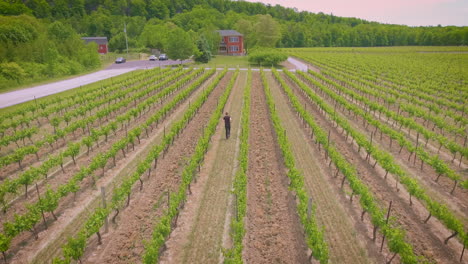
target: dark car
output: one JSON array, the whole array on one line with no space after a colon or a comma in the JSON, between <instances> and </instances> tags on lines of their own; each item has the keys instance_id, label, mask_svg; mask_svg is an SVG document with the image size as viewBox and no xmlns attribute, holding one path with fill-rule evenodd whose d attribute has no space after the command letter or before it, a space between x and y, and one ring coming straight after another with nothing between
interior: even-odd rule
<instances>
[{"instance_id":1,"label":"dark car","mask_svg":"<svg viewBox=\"0 0 468 264\"><path fill-rule=\"evenodd\" d=\"M126 61L126 59L122 57L120 57L116 59L115 63L117 64L121 63L125 63Z\"/></svg>"},{"instance_id":2,"label":"dark car","mask_svg":"<svg viewBox=\"0 0 468 264\"><path fill-rule=\"evenodd\" d=\"M166 60L168 60L168 58L166 54L161 54L159 57L160 62L161 61Z\"/></svg>"},{"instance_id":3,"label":"dark car","mask_svg":"<svg viewBox=\"0 0 468 264\"><path fill-rule=\"evenodd\" d=\"M157 59L158 58L154 55L150 55L152 56L149 56L149 60L152 61L156 61Z\"/></svg>"}]
</instances>

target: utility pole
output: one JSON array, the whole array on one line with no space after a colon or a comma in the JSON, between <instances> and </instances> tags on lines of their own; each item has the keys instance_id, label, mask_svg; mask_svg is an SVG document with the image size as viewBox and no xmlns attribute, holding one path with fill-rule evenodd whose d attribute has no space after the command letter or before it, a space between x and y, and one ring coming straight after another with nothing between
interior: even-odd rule
<instances>
[{"instance_id":1,"label":"utility pole","mask_svg":"<svg viewBox=\"0 0 468 264\"><path fill-rule=\"evenodd\" d=\"M128 58L128 45L127 32L126 27L126 23L124 20L124 29L126 44L126 48L127 56Z\"/></svg>"}]
</instances>

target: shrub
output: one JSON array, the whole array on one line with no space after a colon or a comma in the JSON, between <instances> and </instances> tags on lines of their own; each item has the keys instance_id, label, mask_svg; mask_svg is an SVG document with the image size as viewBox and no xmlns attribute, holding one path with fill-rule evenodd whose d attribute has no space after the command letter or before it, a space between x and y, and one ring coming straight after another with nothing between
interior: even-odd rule
<instances>
[{"instance_id":1,"label":"shrub","mask_svg":"<svg viewBox=\"0 0 468 264\"><path fill-rule=\"evenodd\" d=\"M14 62L6 62L8 63L4 63L0 64L0 74L6 79L10 80L14 80L18 83L19 83L25 78L26 74L24 70L21 66Z\"/></svg>"},{"instance_id":2,"label":"shrub","mask_svg":"<svg viewBox=\"0 0 468 264\"><path fill-rule=\"evenodd\" d=\"M197 41L197 45L198 51L195 56L195 61L203 63L207 63L211 58L212 56L209 44L207 40L204 36L201 36Z\"/></svg>"},{"instance_id":3,"label":"shrub","mask_svg":"<svg viewBox=\"0 0 468 264\"><path fill-rule=\"evenodd\" d=\"M46 69L46 65L38 63L32 62L21 62L20 66L25 70L26 74L26 78L30 79L31 80L36 80L42 78Z\"/></svg>"},{"instance_id":4,"label":"shrub","mask_svg":"<svg viewBox=\"0 0 468 264\"><path fill-rule=\"evenodd\" d=\"M287 55L275 49L263 48L258 48L260 49L255 49L250 51L248 58L249 62L261 65L268 66L275 66L284 61L287 59Z\"/></svg>"}]
</instances>

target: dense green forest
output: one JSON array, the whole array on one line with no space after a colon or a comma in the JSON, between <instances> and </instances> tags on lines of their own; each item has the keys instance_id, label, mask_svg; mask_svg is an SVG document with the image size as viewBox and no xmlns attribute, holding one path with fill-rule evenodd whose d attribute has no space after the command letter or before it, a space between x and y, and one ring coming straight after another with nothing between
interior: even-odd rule
<instances>
[{"instance_id":1,"label":"dense green forest","mask_svg":"<svg viewBox=\"0 0 468 264\"><path fill-rule=\"evenodd\" d=\"M126 24L129 46L133 51L147 51L152 48L166 51L171 58L182 58L190 54L207 58L207 53L199 49L207 49L215 53L219 36L213 32L217 29L235 29L244 34L246 49L257 46L268 47L299 47L360 46L451 45L468 45L468 27L412 27L371 22L356 18L345 18L321 13L299 12L294 9L241 1L219 0L0 0L0 81L21 82L25 79L33 79L43 76L53 77L77 73L98 67L100 63L94 47L85 46L80 40L80 36L106 36L109 40L110 51L121 51L125 49L124 23Z\"/></svg>"},{"instance_id":2,"label":"dense green forest","mask_svg":"<svg viewBox=\"0 0 468 264\"><path fill-rule=\"evenodd\" d=\"M263 15L269 15L276 21L277 25L270 25L278 28L274 36L277 41L270 44L280 47L339 46L367 46L444 45L468 45L468 27L410 27L402 25L381 24L356 18L345 18L321 13L299 12L295 9L241 1L219 0L21 0L4 0L0 5L0 12L6 15L30 14L38 18L51 21L58 20L71 25L80 34L91 36L106 36L110 39L117 37L122 33L124 19L129 23L129 33L135 47L144 47L145 43L140 38L146 24L159 24L163 21L171 22L186 31L192 30L196 32L207 29L214 28L222 29L233 28L240 31L251 39L255 37L256 25Z\"/></svg>"}]
</instances>

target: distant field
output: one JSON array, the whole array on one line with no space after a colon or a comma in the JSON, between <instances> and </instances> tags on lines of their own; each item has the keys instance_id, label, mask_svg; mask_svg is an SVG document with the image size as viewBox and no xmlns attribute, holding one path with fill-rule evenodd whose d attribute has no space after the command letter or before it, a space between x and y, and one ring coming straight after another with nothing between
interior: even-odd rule
<instances>
[{"instance_id":1,"label":"distant field","mask_svg":"<svg viewBox=\"0 0 468 264\"><path fill-rule=\"evenodd\" d=\"M332 48L328 47L306 48L298 48L282 49L287 51L310 52L346 52L344 53L351 52L374 53L406 53L429 52L468 52L468 46L400 46L398 47L340 47Z\"/></svg>"}]
</instances>

